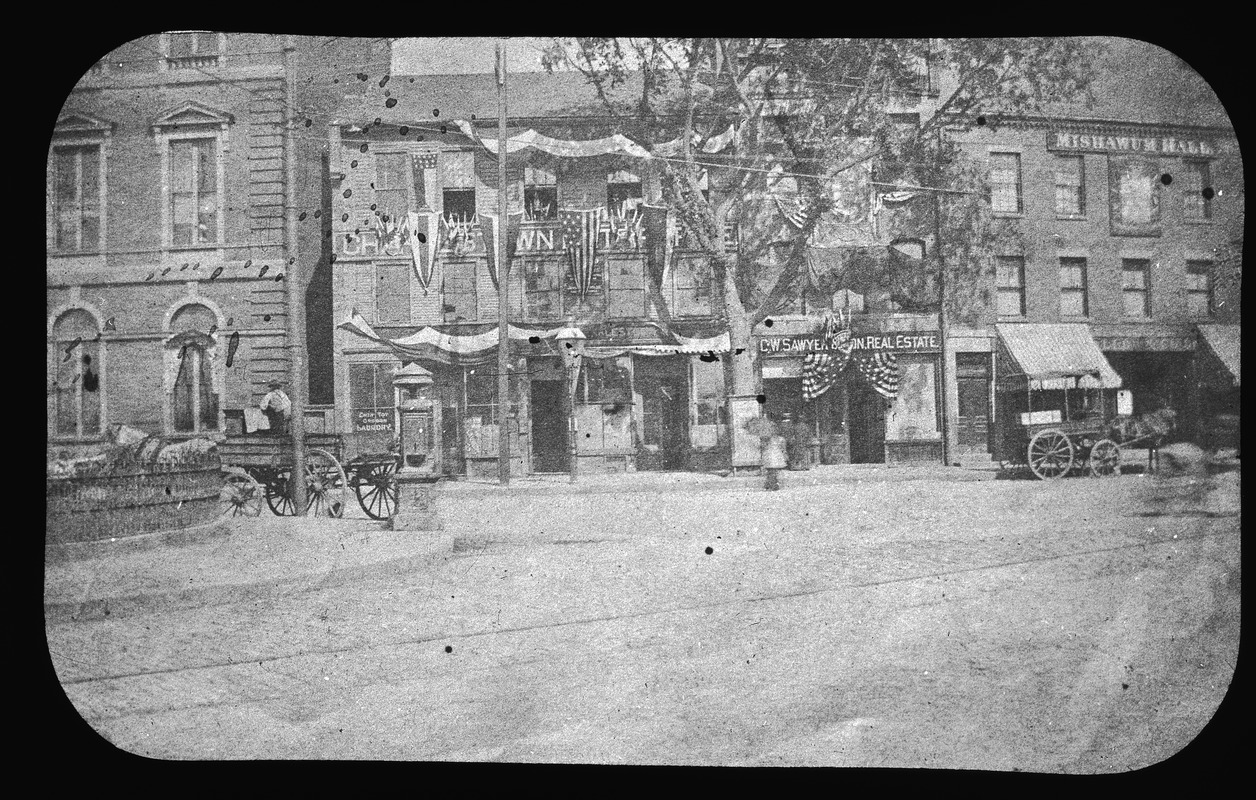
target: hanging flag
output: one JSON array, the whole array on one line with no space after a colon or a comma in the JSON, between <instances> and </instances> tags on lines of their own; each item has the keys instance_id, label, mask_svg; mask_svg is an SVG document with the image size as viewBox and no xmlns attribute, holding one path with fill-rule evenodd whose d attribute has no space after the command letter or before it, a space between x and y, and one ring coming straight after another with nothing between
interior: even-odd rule
<instances>
[{"instance_id":1,"label":"hanging flag","mask_svg":"<svg viewBox=\"0 0 1256 800\"><path fill-rule=\"evenodd\" d=\"M800 198L793 198L787 201L778 196L775 199L780 212L790 224L799 229L802 229L806 221L806 203Z\"/></svg>"},{"instance_id":2,"label":"hanging flag","mask_svg":"<svg viewBox=\"0 0 1256 800\"><path fill-rule=\"evenodd\" d=\"M671 263L675 233L675 216L669 207L642 204L643 220L643 231L646 237L647 265L650 271L650 277L661 286L667 283Z\"/></svg>"},{"instance_id":3,"label":"hanging flag","mask_svg":"<svg viewBox=\"0 0 1256 800\"><path fill-rule=\"evenodd\" d=\"M485 240L485 248L489 273L494 288L498 287L499 278L503 273L509 277L510 260L514 255L516 249L523 216L522 212L508 212L506 239L507 250L504 257L500 251L501 241L499 235L499 219L496 214L483 213L483 236Z\"/></svg>"},{"instance_id":4,"label":"hanging flag","mask_svg":"<svg viewBox=\"0 0 1256 800\"><path fill-rule=\"evenodd\" d=\"M559 217L563 232L569 267L567 285L582 301L592 289L600 287L601 277L596 266L598 228L602 211L599 207L591 209L559 209Z\"/></svg>"},{"instance_id":5,"label":"hanging flag","mask_svg":"<svg viewBox=\"0 0 1256 800\"><path fill-rule=\"evenodd\" d=\"M822 334L826 343L826 350L806 353L803 365L803 401L814 400L832 387L849 362L853 346L850 340L849 320L846 316L827 314L822 327Z\"/></svg>"},{"instance_id":6,"label":"hanging flag","mask_svg":"<svg viewBox=\"0 0 1256 800\"><path fill-rule=\"evenodd\" d=\"M425 170L437 169L438 154L433 152L412 153L415 196L417 205L421 208L431 208L427 195Z\"/></svg>"},{"instance_id":7,"label":"hanging flag","mask_svg":"<svg viewBox=\"0 0 1256 800\"><path fill-rule=\"evenodd\" d=\"M893 399L897 396L899 379L897 357L894 353L883 351L877 351L870 355L860 355L854 359L857 370L876 392L889 399Z\"/></svg>"},{"instance_id":8,"label":"hanging flag","mask_svg":"<svg viewBox=\"0 0 1256 800\"><path fill-rule=\"evenodd\" d=\"M408 217L408 232L415 274L426 297L433 278L438 241L438 216L434 213L421 213L409 212Z\"/></svg>"}]
</instances>

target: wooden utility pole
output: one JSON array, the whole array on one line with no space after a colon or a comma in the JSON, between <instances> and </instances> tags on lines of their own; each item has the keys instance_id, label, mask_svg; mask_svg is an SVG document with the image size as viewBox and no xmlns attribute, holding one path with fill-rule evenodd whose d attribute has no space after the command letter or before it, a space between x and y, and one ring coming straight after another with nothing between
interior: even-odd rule
<instances>
[{"instance_id":1,"label":"wooden utility pole","mask_svg":"<svg viewBox=\"0 0 1256 800\"><path fill-rule=\"evenodd\" d=\"M508 231L506 100L506 48L504 38L496 47L496 72L498 96L498 211L497 240L489 245L497 248L496 267L497 271L499 331L498 366L499 482L504 486L510 483L509 370L509 278Z\"/></svg>"},{"instance_id":2,"label":"wooden utility pole","mask_svg":"<svg viewBox=\"0 0 1256 800\"><path fill-rule=\"evenodd\" d=\"M947 269L942 246L942 191L932 191L934 202L935 252L939 270L939 311L938 315L940 348L940 409L942 440L942 458L944 466L951 466L954 456L953 431L949 416L950 402L950 350L948 346L949 324L947 301ZM938 150L935 163L941 165L943 137L941 127L938 131ZM941 174L940 169L935 172L935 182Z\"/></svg>"},{"instance_id":3,"label":"wooden utility pole","mask_svg":"<svg viewBox=\"0 0 1256 800\"><path fill-rule=\"evenodd\" d=\"M289 258L283 269L287 318L287 347L289 371L288 390L291 403L289 429L293 442L293 465L290 481L290 495L298 517L306 514L307 496L305 477L306 469L305 422L304 415L306 386L303 355L304 333L304 322L298 252L298 226L296 196L297 173L294 129L296 125L295 110L295 48L292 37L288 36L284 48L285 84L285 198L286 240L285 255Z\"/></svg>"}]
</instances>

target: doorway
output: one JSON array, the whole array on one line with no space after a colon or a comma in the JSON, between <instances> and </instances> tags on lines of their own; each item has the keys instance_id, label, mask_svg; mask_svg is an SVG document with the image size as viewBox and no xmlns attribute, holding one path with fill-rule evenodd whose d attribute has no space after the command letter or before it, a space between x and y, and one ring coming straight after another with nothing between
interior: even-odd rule
<instances>
[{"instance_id":1,"label":"doorway","mask_svg":"<svg viewBox=\"0 0 1256 800\"><path fill-rule=\"evenodd\" d=\"M635 361L634 384L642 399L642 431L638 465L643 470L682 470L688 467L689 445L689 402L688 363L684 358L646 357Z\"/></svg>"},{"instance_id":2,"label":"doorway","mask_svg":"<svg viewBox=\"0 0 1256 800\"><path fill-rule=\"evenodd\" d=\"M531 393L532 472L537 473L560 473L569 470L568 411L565 382L558 380L533 380L530 385Z\"/></svg>"},{"instance_id":3,"label":"doorway","mask_svg":"<svg viewBox=\"0 0 1256 800\"><path fill-rule=\"evenodd\" d=\"M958 399L956 441L958 452L962 454L980 454L989 452L990 401L989 397L991 376L990 357L988 353L956 353Z\"/></svg>"},{"instance_id":4,"label":"doorway","mask_svg":"<svg viewBox=\"0 0 1256 800\"><path fill-rule=\"evenodd\" d=\"M850 463L885 463L885 432L886 400L861 380L852 380L847 382L849 397L849 421Z\"/></svg>"}]
</instances>

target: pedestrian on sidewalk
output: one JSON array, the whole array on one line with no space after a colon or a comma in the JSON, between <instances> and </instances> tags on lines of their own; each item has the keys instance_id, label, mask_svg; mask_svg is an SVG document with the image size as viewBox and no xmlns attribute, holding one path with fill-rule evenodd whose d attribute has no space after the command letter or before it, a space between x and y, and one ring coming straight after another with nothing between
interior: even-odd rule
<instances>
[{"instance_id":1,"label":"pedestrian on sidewalk","mask_svg":"<svg viewBox=\"0 0 1256 800\"><path fill-rule=\"evenodd\" d=\"M787 439L782 435L779 425L767 420L767 425L763 426L762 441L763 466L765 477L765 489L771 491L780 490L779 478L780 471L788 466Z\"/></svg>"}]
</instances>

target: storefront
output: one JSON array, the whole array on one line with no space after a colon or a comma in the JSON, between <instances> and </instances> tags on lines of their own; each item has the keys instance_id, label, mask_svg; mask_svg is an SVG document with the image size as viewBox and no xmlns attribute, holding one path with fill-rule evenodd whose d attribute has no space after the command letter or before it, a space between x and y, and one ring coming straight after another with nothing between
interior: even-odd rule
<instances>
[{"instance_id":1,"label":"storefront","mask_svg":"<svg viewBox=\"0 0 1256 800\"><path fill-rule=\"evenodd\" d=\"M930 317L901 315L887 316L858 315L837 321L832 317L774 321L774 327L798 332L759 335L757 344L761 360L765 415L777 422L787 420L802 428L823 463L881 463L942 461L940 370L941 339Z\"/></svg>"},{"instance_id":2,"label":"storefront","mask_svg":"<svg viewBox=\"0 0 1256 800\"><path fill-rule=\"evenodd\" d=\"M1199 415L1191 431L1193 437L1200 445L1210 449L1238 448L1241 394L1241 328L1237 325L1198 325L1199 338L1195 361L1195 383L1199 398Z\"/></svg>"}]
</instances>

